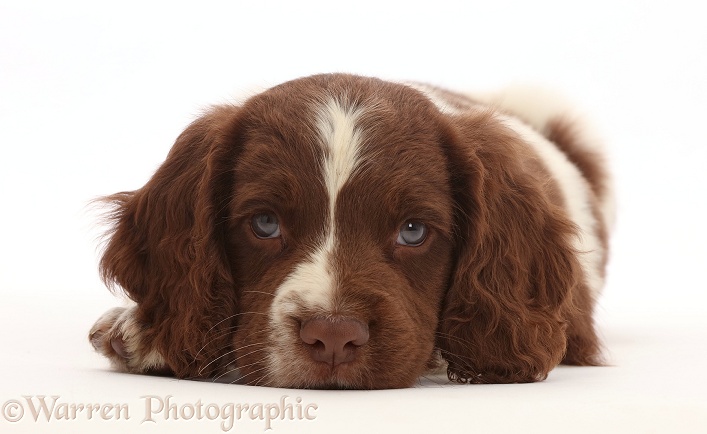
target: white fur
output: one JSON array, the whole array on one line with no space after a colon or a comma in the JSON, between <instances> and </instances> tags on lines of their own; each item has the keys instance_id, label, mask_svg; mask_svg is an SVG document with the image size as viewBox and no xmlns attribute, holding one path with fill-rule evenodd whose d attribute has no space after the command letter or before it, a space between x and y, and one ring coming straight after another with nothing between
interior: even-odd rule
<instances>
[{"instance_id":1,"label":"white fur","mask_svg":"<svg viewBox=\"0 0 707 434\"><path fill-rule=\"evenodd\" d=\"M152 369L160 369L166 366L165 360L157 350L153 349L144 354L140 352L146 348L142 343L142 328L135 318L137 307L136 303L130 303L129 308L119 307L111 309L102 315L93 326L90 333L93 345L98 351L104 353L118 370L134 372L146 372ZM110 340L119 335L123 342L125 351L131 356L126 360L113 353Z\"/></svg>"},{"instance_id":2,"label":"white fur","mask_svg":"<svg viewBox=\"0 0 707 434\"><path fill-rule=\"evenodd\" d=\"M542 132L549 121L559 115L564 115L573 110L572 106L560 95L550 90L535 86L521 85L514 85L492 93L469 94L471 98L499 109L507 113L518 116L537 131Z\"/></svg>"},{"instance_id":3,"label":"white fur","mask_svg":"<svg viewBox=\"0 0 707 434\"><path fill-rule=\"evenodd\" d=\"M544 132L549 121L560 116L570 122L574 131L580 138L578 145L605 154L604 141L599 137L591 123L584 114L580 114L574 106L561 95L550 90L541 87L524 85L515 85L493 93L481 94L470 94L469 97L499 109L509 114L518 116L538 132ZM600 199L600 211L607 229L612 229L615 218L615 199L614 192L610 187L614 184L608 179L606 183L607 191Z\"/></svg>"},{"instance_id":4,"label":"white fur","mask_svg":"<svg viewBox=\"0 0 707 434\"><path fill-rule=\"evenodd\" d=\"M348 108L342 105L339 101L332 99L318 109L317 127L324 151L323 174L325 183L329 197L330 219L333 228L334 209L339 191L359 166L361 133L356 124L363 111Z\"/></svg>"},{"instance_id":5,"label":"white fur","mask_svg":"<svg viewBox=\"0 0 707 434\"><path fill-rule=\"evenodd\" d=\"M124 347L128 354L133 356L128 360L128 366L133 370L140 372L144 372L150 369L158 369L166 366L165 360L157 350L152 349L144 355L139 353L139 348L146 348L142 344L142 328L137 322L135 315L138 306L134 305L122 312L116 324L120 331L124 343Z\"/></svg>"},{"instance_id":6,"label":"white fur","mask_svg":"<svg viewBox=\"0 0 707 434\"><path fill-rule=\"evenodd\" d=\"M556 181L562 192L569 216L581 231L573 246L580 252L580 260L587 283L595 297L599 295L603 284L602 270L604 253L597 231L597 223L592 210L590 186L575 165L568 159L566 155L540 133L551 119L571 112L567 103L557 95L541 89L530 87L514 87L491 94L467 95L469 99L468 104L460 104L460 100L449 101L445 94L430 86L415 84L411 86L423 92L442 112L454 115L458 115L470 110L476 110L486 105L499 109L504 113L495 113L496 118L520 136L540 157ZM613 201L610 193L602 201L600 208L606 222L609 226L613 220ZM584 140L589 145L595 145L600 149L600 142L596 140ZM583 134L582 138L591 138L586 129L579 129L578 133Z\"/></svg>"},{"instance_id":7,"label":"white fur","mask_svg":"<svg viewBox=\"0 0 707 434\"><path fill-rule=\"evenodd\" d=\"M461 98L453 102L448 99L441 89L435 87L424 83L408 82L406 85L422 93L441 111L446 114L455 115L460 114L474 106L473 100L465 100Z\"/></svg>"},{"instance_id":8,"label":"white fur","mask_svg":"<svg viewBox=\"0 0 707 434\"><path fill-rule=\"evenodd\" d=\"M316 308L322 310L330 310L332 302L332 293L335 286L335 280L329 262L332 246L327 245L313 253L307 261L299 264L278 288L271 309L271 314L276 321L281 322L288 314L294 314L299 311L298 304L311 308Z\"/></svg>"},{"instance_id":9,"label":"white fur","mask_svg":"<svg viewBox=\"0 0 707 434\"><path fill-rule=\"evenodd\" d=\"M574 248L580 253L579 257L586 280L594 296L598 296L604 283L601 271L603 266L604 251L597 233L597 223L592 211L591 194L589 184L575 165L555 145L529 126L516 118L504 115L498 114L497 118L523 138L524 142L530 145L541 158L557 183L562 192L566 208L569 216L579 229L579 233L574 243Z\"/></svg>"}]
</instances>

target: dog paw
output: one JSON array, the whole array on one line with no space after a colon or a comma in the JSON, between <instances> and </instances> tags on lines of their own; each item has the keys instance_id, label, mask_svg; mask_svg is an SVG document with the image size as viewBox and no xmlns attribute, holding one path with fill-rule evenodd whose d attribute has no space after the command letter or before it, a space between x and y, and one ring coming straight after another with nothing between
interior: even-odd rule
<instances>
[{"instance_id":1,"label":"dog paw","mask_svg":"<svg viewBox=\"0 0 707 434\"><path fill-rule=\"evenodd\" d=\"M89 332L89 340L96 351L109 359L113 367L118 371L134 373L161 372L166 370L166 364L162 356L156 350L149 348L143 338L143 328L136 318L137 307L133 306L128 308L118 307L108 310L99 318Z\"/></svg>"}]
</instances>

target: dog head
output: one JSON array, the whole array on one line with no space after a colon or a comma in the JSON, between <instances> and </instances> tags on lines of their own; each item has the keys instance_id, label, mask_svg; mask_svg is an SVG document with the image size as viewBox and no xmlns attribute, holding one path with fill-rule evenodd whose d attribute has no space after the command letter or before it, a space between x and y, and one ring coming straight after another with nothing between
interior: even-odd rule
<instances>
[{"instance_id":1,"label":"dog head","mask_svg":"<svg viewBox=\"0 0 707 434\"><path fill-rule=\"evenodd\" d=\"M136 303L143 341L162 356L169 369L179 377L207 377L237 368L245 383L286 387L343 388L390 388L410 386L442 356L452 379L485 383L541 380L561 360L566 347L565 316L571 305L569 294L580 282L581 272L570 240L574 233L546 171L522 139L485 109L445 112L412 86L347 75L320 75L288 82L252 97L240 106L218 106L189 126L177 140L163 165L142 189L112 196L114 228L100 264L105 281L121 286Z\"/></svg>"}]
</instances>

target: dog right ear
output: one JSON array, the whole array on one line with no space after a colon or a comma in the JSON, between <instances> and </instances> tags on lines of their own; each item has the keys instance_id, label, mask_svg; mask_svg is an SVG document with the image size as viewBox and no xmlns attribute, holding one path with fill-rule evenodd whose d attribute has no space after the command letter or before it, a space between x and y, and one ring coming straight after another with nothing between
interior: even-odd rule
<instances>
[{"instance_id":1,"label":"dog right ear","mask_svg":"<svg viewBox=\"0 0 707 434\"><path fill-rule=\"evenodd\" d=\"M142 344L159 353L177 377L205 377L219 365L211 362L230 345L227 332L237 308L236 291L226 254L224 225L227 221L227 202L233 183L232 172L239 147L239 107L223 106L215 108L192 124L179 136L164 162L145 186L136 191L119 193L104 199L114 207L109 217L113 225L100 265L101 276L109 287L120 286L137 305L135 319L141 326Z\"/></svg>"},{"instance_id":2,"label":"dog right ear","mask_svg":"<svg viewBox=\"0 0 707 434\"><path fill-rule=\"evenodd\" d=\"M508 383L540 381L563 359L567 346L567 319L578 314L573 297L576 292L583 291L578 254L571 242L578 236L576 227L550 199L545 179L531 175L522 167L533 159L521 137L494 119L490 112L451 117L453 135L449 145L459 212L456 266L442 307L437 344L448 363L448 378L459 382L482 383ZM586 353L595 351L593 330L587 329Z\"/></svg>"}]
</instances>

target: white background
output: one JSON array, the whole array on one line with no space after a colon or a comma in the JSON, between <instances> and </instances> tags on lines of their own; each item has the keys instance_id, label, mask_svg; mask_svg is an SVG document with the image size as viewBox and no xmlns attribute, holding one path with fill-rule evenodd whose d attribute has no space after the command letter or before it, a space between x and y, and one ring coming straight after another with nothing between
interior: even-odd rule
<instances>
[{"instance_id":1,"label":"white background","mask_svg":"<svg viewBox=\"0 0 707 434\"><path fill-rule=\"evenodd\" d=\"M0 386L0 405L24 395L59 395L64 402L128 402L134 412L129 421L63 421L10 423L0 415L0 431L117 432L162 429L221 433L216 421L163 421L141 423L143 395L173 395L180 402L274 402L284 394L319 404L316 421L279 421L274 431L347 432L367 428L374 431L527 432L698 432L707 430L707 335L705 271L707 267L707 173L707 26L704 12L695 0L659 1L487 1L382 2L346 2L84 2L0 1ZM86 339L87 330L102 311L118 303L97 278L99 214L87 204L98 196L140 187L162 161L179 132L210 104L231 101L282 81L314 73L336 71L422 81L465 90L488 90L511 83L526 82L552 86L579 103L600 127L608 145L617 185L619 211L608 282L597 313L611 366L600 368L557 368L543 384L451 387L425 383L424 387L398 391L360 392L289 391L122 375L108 371L106 363L91 351ZM243 420L232 431L263 431L263 424Z\"/></svg>"}]
</instances>

